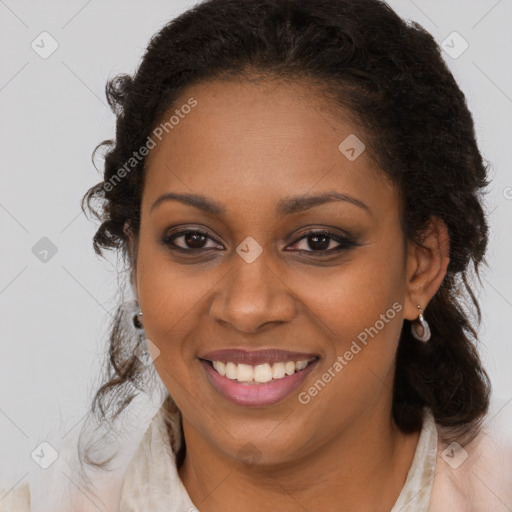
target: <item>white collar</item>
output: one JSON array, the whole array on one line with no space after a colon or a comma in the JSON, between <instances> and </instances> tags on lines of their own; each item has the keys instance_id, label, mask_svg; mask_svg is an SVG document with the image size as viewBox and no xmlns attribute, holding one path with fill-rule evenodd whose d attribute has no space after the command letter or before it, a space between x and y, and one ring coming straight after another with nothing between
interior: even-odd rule
<instances>
[{"instance_id":1,"label":"white collar","mask_svg":"<svg viewBox=\"0 0 512 512\"><path fill-rule=\"evenodd\" d=\"M124 512L147 510L154 512L198 512L180 478L176 467L175 454L172 448L166 421L167 412L163 405L152 420L126 470L121 488L120 509ZM437 450L437 429L432 413L425 409L423 426L411 467L404 486L391 512L427 512L434 478ZM181 435L178 416L171 420L171 432L174 437L172 446L176 449Z\"/></svg>"},{"instance_id":2,"label":"white collar","mask_svg":"<svg viewBox=\"0 0 512 512\"><path fill-rule=\"evenodd\" d=\"M164 405L161 406L144 435L125 473L122 484L119 510L126 512L148 511L157 512L197 512L197 508L193 504L186 489L180 479L176 465L175 454L172 448L166 421L167 413ZM180 438L179 415L172 419L171 427L176 439Z\"/></svg>"},{"instance_id":3,"label":"white collar","mask_svg":"<svg viewBox=\"0 0 512 512\"><path fill-rule=\"evenodd\" d=\"M430 410L425 407L422 428L413 460L410 468L403 488L391 512L427 512L429 507L430 497L433 485L436 466L437 455L438 433L434 418Z\"/></svg>"}]
</instances>

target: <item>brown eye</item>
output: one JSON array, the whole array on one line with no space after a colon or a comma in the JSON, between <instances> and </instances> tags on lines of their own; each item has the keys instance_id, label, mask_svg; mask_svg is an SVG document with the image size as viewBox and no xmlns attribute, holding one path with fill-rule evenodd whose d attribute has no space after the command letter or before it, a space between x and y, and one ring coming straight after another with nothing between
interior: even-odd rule
<instances>
[{"instance_id":1,"label":"brown eye","mask_svg":"<svg viewBox=\"0 0 512 512\"><path fill-rule=\"evenodd\" d=\"M327 250L332 240L328 235L322 234L313 234L315 235L310 235L305 238L308 242L308 247L314 250Z\"/></svg>"},{"instance_id":2,"label":"brown eye","mask_svg":"<svg viewBox=\"0 0 512 512\"><path fill-rule=\"evenodd\" d=\"M207 233L197 230L183 230L176 233L164 237L162 242L172 248L190 252L200 250L209 249L205 245L208 239L213 240ZM175 241L180 239L183 239L179 244Z\"/></svg>"},{"instance_id":3,"label":"brown eye","mask_svg":"<svg viewBox=\"0 0 512 512\"><path fill-rule=\"evenodd\" d=\"M299 251L313 253L313 252L326 253L328 254L345 249L349 249L357 244L346 237L341 236L325 231L320 231L312 231L307 233L296 241L293 245L296 245L305 240L303 248L298 248ZM333 241L339 245L334 247L331 246Z\"/></svg>"}]
</instances>

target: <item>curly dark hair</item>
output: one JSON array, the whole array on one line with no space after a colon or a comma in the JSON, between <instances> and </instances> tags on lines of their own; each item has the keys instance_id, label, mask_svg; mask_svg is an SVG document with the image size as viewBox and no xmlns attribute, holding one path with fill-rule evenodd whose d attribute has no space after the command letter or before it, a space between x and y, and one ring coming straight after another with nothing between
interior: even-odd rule
<instances>
[{"instance_id":1,"label":"curly dark hair","mask_svg":"<svg viewBox=\"0 0 512 512\"><path fill-rule=\"evenodd\" d=\"M400 195L400 216L405 239L420 245L433 216L444 220L450 236L449 266L444 281L424 312L432 331L430 343L424 345L411 337L409 320L404 321L396 357L393 405L394 421L404 433L421 430L424 406L430 408L445 440L472 440L489 406L490 383L475 346L482 312L469 283L479 272L488 241L488 227L482 205L483 189L488 186L487 169L476 143L473 120L463 94L449 70L433 37L416 23L404 21L382 0L205 0L168 23L152 37L135 75L120 74L107 82L106 97L117 118L115 139L100 143L95 150L105 147L103 181L90 188L82 199L82 207L101 221L92 243L97 254L116 248L133 273L133 258L127 243L126 225L138 235L146 158L133 159L134 151L146 145L149 136L187 87L202 82L246 78L255 73L271 79L308 82L351 114L366 138L367 150L383 172L398 188ZM123 326L126 319L125 305L121 300L111 326L106 381L96 393L90 411L103 421L114 420L144 387L142 377L145 367L134 354L131 340ZM173 403L169 394L165 405L171 410ZM108 462L96 463L86 456L87 462L99 466Z\"/></svg>"}]
</instances>

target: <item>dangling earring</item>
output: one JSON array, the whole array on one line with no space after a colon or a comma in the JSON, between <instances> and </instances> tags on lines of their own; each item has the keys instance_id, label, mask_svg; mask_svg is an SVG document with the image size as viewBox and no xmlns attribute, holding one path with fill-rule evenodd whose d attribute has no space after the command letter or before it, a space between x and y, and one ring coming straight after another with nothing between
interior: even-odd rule
<instances>
[{"instance_id":1,"label":"dangling earring","mask_svg":"<svg viewBox=\"0 0 512 512\"><path fill-rule=\"evenodd\" d=\"M415 323L411 323L411 332L414 338L424 343L428 342L431 336L431 332L427 321L424 319L422 309L418 304L419 315L416 321L420 324L415 326Z\"/></svg>"},{"instance_id":2,"label":"dangling earring","mask_svg":"<svg viewBox=\"0 0 512 512\"><path fill-rule=\"evenodd\" d=\"M133 316L133 323L136 329L143 329L143 326L141 322L142 317L142 313L140 310L138 313Z\"/></svg>"}]
</instances>

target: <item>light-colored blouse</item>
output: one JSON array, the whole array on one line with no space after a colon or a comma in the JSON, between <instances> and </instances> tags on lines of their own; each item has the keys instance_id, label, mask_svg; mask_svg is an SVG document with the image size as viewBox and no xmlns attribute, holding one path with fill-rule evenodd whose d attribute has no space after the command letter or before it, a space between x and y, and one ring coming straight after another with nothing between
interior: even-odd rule
<instances>
[{"instance_id":1,"label":"light-colored blouse","mask_svg":"<svg viewBox=\"0 0 512 512\"><path fill-rule=\"evenodd\" d=\"M442 445L435 421L429 410L425 409L424 420L415 454L403 488L391 512L512 512L512 426L509 422L505 425L495 422L497 415L485 424L476 438L463 448L455 442L447 446ZM50 483L39 482L35 485L27 482L8 491L0 491L0 512L149 512L200 512L201 503L194 504L179 477L175 460L175 450L179 449L180 430L178 417L171 418L170 433L166 421L167 412L162 405L154 416L128 463L112 473L98 475L94 484L94 495L76 482L68 483L68 492L60 492L57 502L57 492L48 493L57 480L55 475Z\"/></svg>"}]
</instances>

